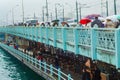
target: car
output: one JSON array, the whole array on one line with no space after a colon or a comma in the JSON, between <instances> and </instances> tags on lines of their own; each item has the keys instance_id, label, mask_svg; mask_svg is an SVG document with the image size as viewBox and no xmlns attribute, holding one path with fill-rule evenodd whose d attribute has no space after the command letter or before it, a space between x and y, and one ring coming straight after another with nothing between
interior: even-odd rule
<instances>
[{"instance_id":1,"label":"car","mask_svg":"<svg viewBox=\"0 0 120 80\"><path fill-rule=\"evenodd\" d=\"M39 25L39 24L37 19L32 19L28 20L25 22L26 26L35 26Z\"/></svg>"},{"instance_id":2,"label":"car","mask_svg":"<svg viewBox=\"0 0 120 80\"><path fill-rule=\"evenodd\" d=\"M65 22L69 23L67 24L73 27L77 26L77 20L75 19L70 19Z\"/></svg>"}]
</instances>

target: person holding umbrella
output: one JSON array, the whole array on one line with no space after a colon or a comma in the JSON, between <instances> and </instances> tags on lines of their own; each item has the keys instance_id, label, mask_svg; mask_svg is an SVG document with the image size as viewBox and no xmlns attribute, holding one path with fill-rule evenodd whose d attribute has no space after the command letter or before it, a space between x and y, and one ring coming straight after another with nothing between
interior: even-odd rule
<instances>
[{"instance_id":1,"label":"person holding umbrella","mask_svg":"<svg viewBox=\"0 0 120 80\"><path fill-rule=\"evenodd\" d=\"M99 27L99 28L103 27L102 21L99 20L98 17L95 17L95 20L91 23L91 27Z\"/></svg>"},{"instance_id":2,"label":"person holding umbrella","mask_svg":"<svg viewBox=\"0 0 120 80\"><path fill-rule=\"evenodd\" d=\"M87 18L84 18L82 19L78 22L82 25L86 25L84 26L87 27L87 24L91 22L91 20Z\"/></svg>"}]
</instances>

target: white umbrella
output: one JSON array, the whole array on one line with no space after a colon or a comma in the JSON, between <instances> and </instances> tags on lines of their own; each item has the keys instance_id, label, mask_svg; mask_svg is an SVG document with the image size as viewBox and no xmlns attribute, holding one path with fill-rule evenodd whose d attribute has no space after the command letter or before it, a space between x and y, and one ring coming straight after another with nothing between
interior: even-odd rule
<instances>
[{"instance_id":1,"label":"white umbrella","mask_svg":"<svg viewBox=\"0 0 120 80\"><path fill-rule=\"evenodd\" d=\"M109 19L113 21L114 22L118 22L117 16L115 15L110 16L106 17L106 20Z\"/></svg>"},{"instance_id":2,"label":"white umbrella","mask_svg":"<svg viewBox=\"0 0 120 80\"><path fill-rule=\"evenodd\" d=\"M101 21L105 21L105 18L101 17L99 17L97 18Z\"/></svg>"}]
</instances>

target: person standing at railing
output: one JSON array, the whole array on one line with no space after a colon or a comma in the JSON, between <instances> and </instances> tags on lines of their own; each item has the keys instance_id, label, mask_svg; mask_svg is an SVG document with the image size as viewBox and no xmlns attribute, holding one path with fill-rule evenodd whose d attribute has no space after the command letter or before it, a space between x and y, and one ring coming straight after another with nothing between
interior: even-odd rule
<instances>
[{"instance_id":1,"label":"person standing at railing","mask_svg":"<svg viewBox=\"0 0 120 80\"><path fill-rule=\"evenodd\" d=\"M54 63L56 68L58 69L59 67L59 59L57 55L56 54Z\"/></svg>"},{"instance_id":2,"label":"person standing at railing","mask_svg":"<svg viewBox=\"0 0 120 80\"><path fill-rule=\"evenodd\" d=\"M43 61L43 57L41 52L39 51L38 50L37 59Z\"/></svg>"},{"instance_id":3,"label":"person standing at railing","mask_svg":"<svg viewBox=\"0 0 120 80\"><path fill-rule=\"evenodd\" d=\"M115 28L116 25L115 24L111 19L107 19L106 22L106 23L105 27L108 28Z\"/></svg>"},{"instance_id":4,"label":"person standing at railing","mask_svg":"<svg viewBox=\"0 0 120 80\"><path fill-rule=\"evenodd\" d=\"M91 23L91 27L97 27L101 28L104 27L102 21L99 20L98 17L95 17L95 20Z\"/></svg>"},{"instance_id":5,"label":"person standing at railing","mask_svg":"<svg viewBox=\"0 0 120 80\"><path fill-rule=\"evenodd\" d=\"M94 66L94 70L92 71L93 77L93 79L91 80L101 80L101 72L99 68L98 69L97 64L94 64L93 68Z\"/></svg>"},{"instance_id":6,"label":"person standing at railing","mask_svg":"<svg viewBox=\"0 0 120 80\"><path fill-rule=\"evenodd\" d=\"M83 72L82 75L82 80L92 80L91 65L91 63L90 59L86 59L84 64L82 72Z\"/></svg>"},{"instance_id":7,"label":"person standing at railing","mask_svg":"<svg viewBox=\"0 0 120 80\"><path fill-rule=\"evenodd\" d=\"M118 24L117 22L116 28L119 28L120 26L120 19L118 19Z\"/></svg>"},{"instance_id":8,"label":"person standing at railing","mask_svg":"<svg viewBox=\"0 0 120 80\"><path fill-rule=\"evenodd\" d=\"M35 58L37 54L36 51L35 47L33 50L33 58Z\"/></svg>"}]
</instances>

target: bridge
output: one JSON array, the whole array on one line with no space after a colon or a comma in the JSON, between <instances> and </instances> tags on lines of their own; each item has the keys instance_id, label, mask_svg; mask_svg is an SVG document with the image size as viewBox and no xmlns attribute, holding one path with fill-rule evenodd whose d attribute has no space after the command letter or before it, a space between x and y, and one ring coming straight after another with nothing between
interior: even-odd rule
<instances>
[{"instance_id":1,"label":"bridge","mask_svg":"<svg viewBox=\"0 0 120 80\"><path fill-rule=\"evenodd\" d=\"M25 38L26 39L32 40L38 42L44 43L48 45L51 45L55 47L60 48L66 51L70 51L77 55L79 54L90 58L93 60L97 60L113 65L118 69L120 68L120 59L119 61L120 53L120 29L118 28L85 28L75 27L71 28L63 27L31 27L18 26L14 27L0 27L0 32L3 33L9 34Z\"/></svg>"},{"instance_id":2,"label":"bridge","mask_svg":"<svg viewBox=\"0 0 120 80\"><path fill-rule=\"evenodd\" d=\"M93 60L99 60L99 61L107 63L116 67L116 69L119 69L120 67L120 63L119 59L120 53L120 45L119 47L120 41L120 29L118 28L85 28L75 27L71 28L65 27L47 27L49 26L44 27L40 26L41 27L36 27L30 26L32 27L18 26L11 26L7 27L0 27L0 32L3 33L10 34L12 35L21 37L29 40L38 42L53 46L56 48L60 48L64 50L65 51L70 51L74 53L76 55L82 55L90 58ZM33 62L33 68L35 63L37 66L36 60L34 60L28 55L21 55L25 53L22 53L14 49L12 49L2 44L0 44L0 46L4 47L9 50L17 54L16 52L19 52L18 57L20 54L20 57L25 57L24 61L25 60L31 60L30 62ZM67 75L63 73L63 72L56 69L58 73L59 71L60 73L60 74L57 74L58 78L56 79L60 80L63 78L61 74L61 73L64 75L66 75L66 78L63 79L72 80L70 74ZM53 68L50 68L50 75L52 75L54 73L53 69L55 69L54 66ZM45 73L46 71L47 68L48 70L50 66L51 67L51 65L48 66L48 68L45 67L47 66L43 66L44 70ZM36 70L40 70L38 69L36 68ZM42 64L41 62L38 63ZM40 67L42 66L40 65L39 65ZM29 61L27 62L29 63ZM48 64L44 64L46 65ZM26 57L27 56L29 57ZM48 74L49 76L49 73Z\"/></svg>"}]
</instances>

